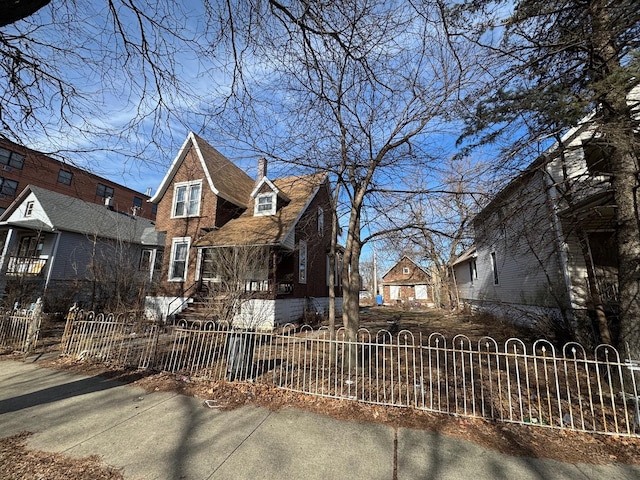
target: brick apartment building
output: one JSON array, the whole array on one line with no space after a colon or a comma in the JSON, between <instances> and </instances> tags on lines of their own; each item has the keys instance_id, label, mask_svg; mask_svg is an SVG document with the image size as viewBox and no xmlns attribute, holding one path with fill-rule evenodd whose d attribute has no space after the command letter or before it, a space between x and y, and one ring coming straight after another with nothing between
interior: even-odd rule
<instances>
[{"instance_id":1,"label":"brick apartment building","mask_svg":"<svg viewBox=\"0 0 640 480\"><path fill-rule=\"evenodd\" d=\"M50 157L44 154L18 145L0 138L0 214L4 212L7 208L27 185L34 185L52 191L93 203L102 204L109 201L114 210L123 212L130 213L152 220L156 218L156 206L148 203L148 196L109 180Z\"/></svg>"}]
</instances>

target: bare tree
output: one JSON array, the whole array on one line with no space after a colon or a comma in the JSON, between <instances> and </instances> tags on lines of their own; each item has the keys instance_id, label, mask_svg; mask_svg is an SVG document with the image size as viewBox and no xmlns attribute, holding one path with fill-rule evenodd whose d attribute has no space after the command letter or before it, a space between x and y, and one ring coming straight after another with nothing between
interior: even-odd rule
<instances>
[{"instance_id":1,"label":"bare tree","mask_svg":"<svg viewBox=\"0 0 640 480\"><path fill-rule=\"evenodd\" d=\"M184 79L182 62L190 61L193 70L206 47L198 43L201 34L189 26L192 13L180 2L142 0L95 2L80 0L53 2L35 1L3 2L0 37L0 118L2 125L0 136L31 147L39 139L46 139L38 148L73 162L88 153L117 153L150 164L157 161L157 148L171 146L175 127L198 112L189 113L181 106L198 101L198 89ZM100 168L94 154L92 168Z\"/></svg>"},{"instance_id":2,"label":"bare tree","mask_svg":"<svg viewBox=\"0 0 640 480\"><path fill-rule=\"evenodd\" d=\"M300 170L321 169L331 173L339 192L338 201L346 207L342 276L343 288L343 321L351 339L358 330L359 264L362 246L363 210L404 178L403 174L411 165L440 161L428 143L431 136L438 140L460 94L477 75L475 61L449 36L442 21L443 7L441 1L408 2L363 1L318 3L304 1L248 0L233 3L210 0L197 5L195 15L172 2L143 0L112 0L98 7L75 0L58 9L47 7L1 31L2 63L6 76L1 104L12 108L1 112L10 136L17 137L25 130L76 132L89 136L97 132L125 141L141 133L159 143L174 130L172 121L196 121L230 139L238 152L243 145L252 155L258 153L299 166ZM103 123L100 106L116 97L128 99L126 120L115 125ZM193 56L192 64L201 74L203 88L190 88L177 71L178 52ZM180 102L208 114L206 119L182 110ZM82 90L74 80L81 76L89 87ZM51 117L36 115L44 109L57 112ZM146 142L141 142L138 152L144 159ZM195 26L188 23L193 17L201 21ZM93 92L101 92L97 106ZM104 148L113 148L113 141L104 143ZM208 66L199 64L206 57Z\"/></svg>"},{"instance_id":3,"label":"bare tree","mask_svg":"<svg viewBox=\"0 0 640 480\"><path fill-rule=\"evenodd\" d=\"M230 327L249 328L258 328L267 321L265 317L264 302L259 302L270 290L269 273L269 248L262 245L239 245L231 247L218 247L206 248L202 250L202 281L208 292L204 299L204 310L206 315L214 321Z\"/></svg>"},{"instance_id":4,"label":"bare tree","mask_svg":"<svg viewBox=\"0 0 640 480\"><path fill-rule=\"evenodd\" d=\"M410 202L406 202L406 194L397 198L393 209L382 209L376 212L379 226L376 231L384 236L388 251L397 253L403 248L411 252L414 257L431 265L436 276L434 280L441 288L437 293L436 304L449 308L455 305L456 292L452 276L451 265L458 255L473 243L472 219L482 205L487 203L490 181L486 165L479 161L472 161L469 157L459 158L452 156L438 166L436 174L431 177L424 175L412 175L410 190L413 195Z\"/></svg>"},{"instance_id":5,"label":"bare tree","mask_svg":"<svg viewBox=\"0 0 640 480\"><path fill-rule=\"evenodd\" d=\"M253 71L243 71L244 90L238 90L238 99L230 104L241 114L232 124L232 113L222 119L228 123L223 130L241 132L242 140L273 158L297 164L301 169L315 168L330 172L340 189L339 201L344 207L346 225L342 271L343 293L343 321L351 338L355 338L359 323L359 264L362 245L362 212L376 195L402 182L403 174L412 164L437 161L424 147L429 135L440 132L461 88L473 75L472 69L462 68L464 53L447 41L440 22L440 10L437 2L414 6L405 3L365 2L334 3L319 5L302 2L279 3L270 1L260 12L261 22L253 25L250 54L254 65ZM243 42L235 38L235 51L248 55L248 38Z\"/></svg>"}]
</instances>

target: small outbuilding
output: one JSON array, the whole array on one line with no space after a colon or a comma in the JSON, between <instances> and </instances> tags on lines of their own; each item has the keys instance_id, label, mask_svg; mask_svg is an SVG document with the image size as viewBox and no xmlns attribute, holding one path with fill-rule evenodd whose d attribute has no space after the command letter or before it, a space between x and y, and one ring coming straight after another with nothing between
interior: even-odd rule
<instances>
[{"instance_id":1,"label":"small outbuilding","mask_svg":"<svg viewBox=\"0 0 640 480\"><path fill-rule=\"evenodd\" d=\"M434 306L434 290L431 275L414 261L405 255L382 276L383 302L386 305Z\"/></svg>"}]
</instances>

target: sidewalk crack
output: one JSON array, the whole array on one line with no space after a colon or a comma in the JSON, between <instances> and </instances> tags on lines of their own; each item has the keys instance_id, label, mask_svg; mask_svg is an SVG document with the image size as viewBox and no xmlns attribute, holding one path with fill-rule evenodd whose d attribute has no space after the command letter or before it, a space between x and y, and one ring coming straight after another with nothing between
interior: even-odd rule
<instances>
[{"instance_id":1,"label":"sidewalk crack","mask_svg":"<svg viewBox=\"0 0 640 480\"><path fill-rule=\"evenodd\" d=\"M207 480L210 480L216 473L235 453L262 425L271 415L273 412L269 411L262 421L261 420L252 431L232 450L227 456L213 471L207 478Z\"/></svg>"}]
</instances>

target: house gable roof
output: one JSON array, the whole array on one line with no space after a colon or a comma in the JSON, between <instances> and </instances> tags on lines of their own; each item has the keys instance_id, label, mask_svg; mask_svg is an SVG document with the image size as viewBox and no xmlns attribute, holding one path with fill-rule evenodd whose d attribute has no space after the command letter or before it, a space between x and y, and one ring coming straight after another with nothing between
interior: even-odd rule
<instances>
[{"instance_id":1,"label":"house gable roof","mask_svg":"<svg viewBox=\"0 0 640 480\"><path fill-rule=\"evenodd\" d=\"M390 273L403 262L406 261L410 262L413 265L429 279L431 279L431 274L425 270L412 259L405 255L385 272L382 276L383 283L389 284L392 283L400 284L401 283L407 283L403 280L385 281L385 277ZM415 283L416 278L412 278L409 283Z\"/></svg>"},{"instance_id":2,"label":"house gable roof","mask_svg":"<svg viewBox=\"0 0 640 480\"><path fill-rule=\"evenodd\" d=\"M281 190L270 180L266 177L263 177L260 181L259 180L250 195L254 199L262 190L265 185L279 197L286 201L290 200L286 194Z\"/></svg>"},{"instance_id":3,"label":"house gable roof","mask_svg":"<svg viewBox=\"0 0 640 480\"><path fill-rule=\"evenodd\" d=\"M289 203L279 209L274 215L264 216L254 216L253 204L236 219L231 220L219 229L209 232L194 244L198 247L215 246L219 247L241 245L291 245L293 232L300 219L321 187L326 184L326 174L319 173L305 176L295 176L274 180L273 185L285 196L289 199Z\"/></svg>"},{"instance_id":4,"label":"house gable roof","mask_svg":"<svg viewBox=\"0 0 640 480\"><path fill-rule=\"evenodd\" d=\"M251 193L255 183L253 179L204 140L194 133L190 132L162 181L156 193L148 202L158 203L172 184L173 178L182 164L188 152L193 148L203 170L209 187L214 194L240 207L247 208Z\"/></svg>"},{"instance_id":5,"label":"house gable roof","mask_svg":"<svg viewBox=\"0 0 640 480\"><path fill-rule=\"evenodd\" d=\"M111 210L105 206L85 201L35 186L29 185L21 193L7 210L0 217L0 225L17 226L38 230L51 231L66 231L88 235L95 235L101 238L122 240L130 243L154 245L164 245L164 236L155 232L155 223L149 219ZM29 219L17 214L20 206L29 199L33 199L42 211L38 218Z\"/></svg>"}]
</instances>

